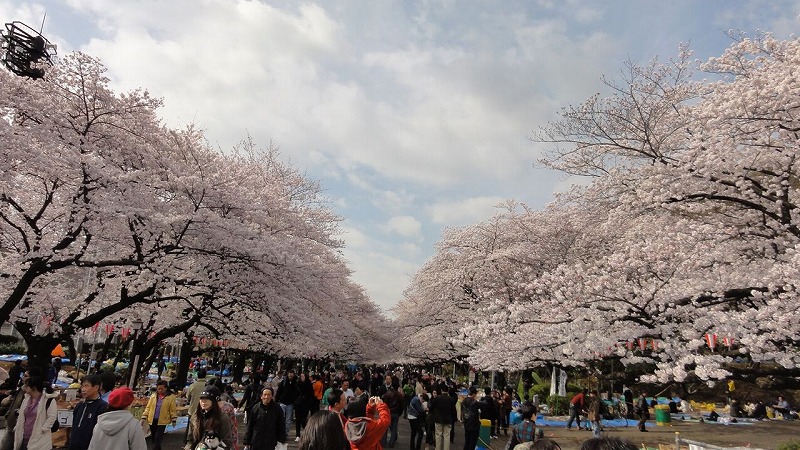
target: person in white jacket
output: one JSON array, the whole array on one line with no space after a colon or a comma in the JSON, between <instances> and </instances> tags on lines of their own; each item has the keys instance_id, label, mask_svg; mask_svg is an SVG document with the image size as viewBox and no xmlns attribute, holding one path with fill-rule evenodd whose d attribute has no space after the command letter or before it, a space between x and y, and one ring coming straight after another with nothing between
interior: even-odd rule
<instances>
[{"instance_id":1,"label":"person in white jacket","mask_svg":"<svg viewBox=\"0 0 800 450\"><path fill-rule=\"evenodd\" d=\"M109 396L107 413L99 415L88 450L147 450L144 433L141 425L127 409L134 400L134 395L130 388L125 386L112 390Z\"/></svg>"},{"instance_id":2,"label":"person in white jacket","mask_svg":"<svg viewBox=\"0 0 800 450\"><path fill-rule=\"evenodd\" d=\"M32 376L25 381L23 388L25 395L18 411L18 416L14 432L14 450L51 450L53 446L51 428L57 418L57 405L54 399L58 394L48 394L45 390L44 377Z\"/></svg>"}]
</instances>

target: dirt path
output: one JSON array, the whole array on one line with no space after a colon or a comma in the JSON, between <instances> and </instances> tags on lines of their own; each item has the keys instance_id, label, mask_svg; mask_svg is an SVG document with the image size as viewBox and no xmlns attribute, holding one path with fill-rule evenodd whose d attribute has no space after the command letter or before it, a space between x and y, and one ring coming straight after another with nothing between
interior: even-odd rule
<instances>
[{"instance_id":1,"label":"dirt path","mask_svg":"<svg viewBox=\"0 0 800 450\"><path fill-rule=\"evenodd\" d=\"M794 439L800 440L800 421L764 421L749 425L734 424L728 425L674 421L670 426L656 426L653 422L648 422L648 433L639 432L635 425L624 428L607 428L603 433L608 436L619 437L629 440L640 446L644 443L647 447L658 448L658 444L674 444L676 431L680 433L681 437L716 445L730 447L748 447L766 449L775 449L778 444ZM544 427L545 436L553 439L560 444L563 450L578 449L583 441L591 437L591 431L569 431L564 428L552 427Z\"/></svg>"}]
</instances>

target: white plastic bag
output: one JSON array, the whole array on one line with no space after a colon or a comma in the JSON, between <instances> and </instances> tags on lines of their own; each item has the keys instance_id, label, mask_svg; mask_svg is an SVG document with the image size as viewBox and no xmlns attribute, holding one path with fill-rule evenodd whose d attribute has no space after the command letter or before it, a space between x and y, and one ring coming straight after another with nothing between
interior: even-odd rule
<instances>
[{"instance_id":1,"label":"white plastic bag","mask_svg":"<svg viewBox=\"0 0 800 450\"><path fill-rule=\"evenodd\" d=\"M275 450L287 450L287 444L285 443L278 442L275 448Z\"/></svg>"}]
</instances>

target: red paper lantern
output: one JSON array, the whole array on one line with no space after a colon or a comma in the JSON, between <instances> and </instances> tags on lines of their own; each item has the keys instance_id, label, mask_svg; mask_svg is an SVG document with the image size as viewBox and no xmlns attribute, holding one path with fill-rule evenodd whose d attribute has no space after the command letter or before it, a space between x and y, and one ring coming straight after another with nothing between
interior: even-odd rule
<instances>
[{"instance_id":1,"label":"red paper lantern","mask_svg":"<svg viewBox=\"0 0 800 450\"><path fill-rule=\"evenodd\" d=\"M717 345L717 335L715 334L706 334L705 336L706 342L709 348L713 351Z\"/></svg>"}]
</instances>

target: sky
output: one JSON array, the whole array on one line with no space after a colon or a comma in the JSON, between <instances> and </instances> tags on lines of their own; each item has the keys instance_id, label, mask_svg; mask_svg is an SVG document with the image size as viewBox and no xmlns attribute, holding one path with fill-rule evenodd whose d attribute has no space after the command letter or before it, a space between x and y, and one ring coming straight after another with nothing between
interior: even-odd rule
<instances>
[{"instance_id":1,"label":"sky","mask_svg":"<svg viewBox=\"0 0 800 450\"><path fill-rule=\"evenodd\" d=\"M167 125L180 128L192 123L202 129L213 146L226 152L249 135L260 147L278 146L283 159L322 184L332 209L342 217L344 251L355 280L389 316L415 273L432 256L445 228L469 225L492 217L498 205L512 199L539 210L576 181L537 163L548 147L531 139L542 126L557 119L559 110L603 91L602 76L617 80L626 61L645 64L655 57L663 60L677 55L679 44L688 42L698 60L720 55L731 42L726 32L737 28L751 35L762 30L786 39L799 29L800 2L780 0L758 1L533 0L285 1L205 0L76 0L18 1L0 0L0 21L20 20L38 30L46 13L42 34L58 45L59 55L78 50L101 59L118 93L142 87L165 102L160 114Z\"/></svg>"}]
</instances>

